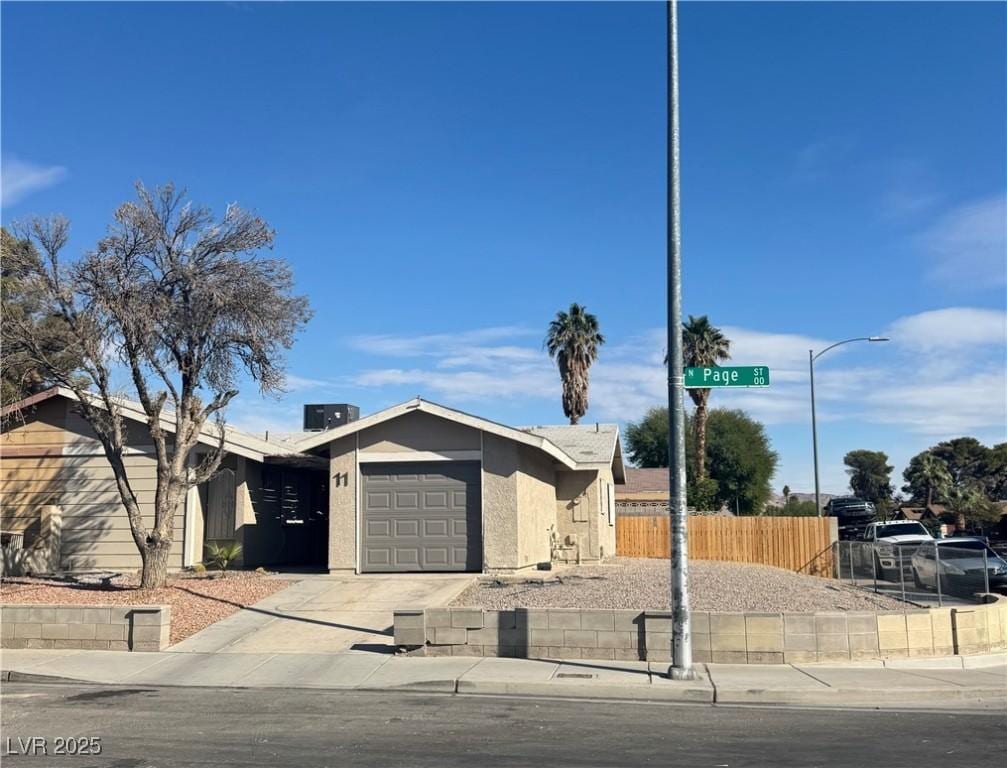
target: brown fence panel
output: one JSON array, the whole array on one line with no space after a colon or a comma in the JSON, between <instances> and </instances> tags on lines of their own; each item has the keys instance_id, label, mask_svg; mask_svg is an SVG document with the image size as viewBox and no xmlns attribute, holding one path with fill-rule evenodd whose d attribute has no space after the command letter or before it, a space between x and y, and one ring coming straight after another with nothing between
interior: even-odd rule
<instances>
[{"instance_id":1,"label":"brown fence panel","mask_svg":"<svg viewBox=\"0 0 1007 768\"><path fill-rule=\"evenodd\" d=\"M827 577L832 574L830 523L829 518L807 517L731 517L689 516L689 557L699 560L716 560L764 564ZM621 556L670 558L670 522L668 516L624 516L616 519L617 554Z\"/></svg>"}]
</instances>

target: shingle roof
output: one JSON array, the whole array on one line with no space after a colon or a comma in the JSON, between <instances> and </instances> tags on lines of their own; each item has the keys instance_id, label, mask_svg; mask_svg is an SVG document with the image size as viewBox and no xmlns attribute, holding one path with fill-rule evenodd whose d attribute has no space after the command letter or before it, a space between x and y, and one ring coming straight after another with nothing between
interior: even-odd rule
<instances>
[{"instance_id":1,"label":"shingle roof","mask_svg":"<svg viewBox=\"0 0 1007 768\"><path fill-rule=\"evenodd\" d=\"M296 454L298 450L292 445L276 444L229 426L224 426L225 446L226 451L262 462L266 455L277 453L284 454ZM31 406L50 398L62 397L75 402L79 398L71 389L60 386L54 386L49 389L4 407L2 413L6 415L11 412ZM116 403L123 417L142 424L147 424L147 416L141 404L123 397L115 397ZM210 422L205 424L198 439L202 444L216 446L220 440L217 423ZM161 415L161 427L172 435L176 426L173 412L165 408ZM85 393L91 402L99 408L104 407L96 394Z\"/></svg>"},{"instance_id":2,"label":"shingle roof","mask_svg":"<svg viewBox=\"0 0 1007 768\"><path fill-rule=\"evenodd\" d=\"M626 467L626 485L619 491L623 494L657 492L669 493L670 485L669 468L640 468Z\"/></svg>"},{"instance_id":3,"label":"shingle roof","mask_svg":"<svg viewBox=\"0 0 1007 768\"><path fill-rule=\"evenodd\" d=\"M547 439L579 463L590 463L609 464L613 459L620 428L614 424L591 424L589 425L559 425L522 427L521 430Z\"/></svg>"}]
</instances>

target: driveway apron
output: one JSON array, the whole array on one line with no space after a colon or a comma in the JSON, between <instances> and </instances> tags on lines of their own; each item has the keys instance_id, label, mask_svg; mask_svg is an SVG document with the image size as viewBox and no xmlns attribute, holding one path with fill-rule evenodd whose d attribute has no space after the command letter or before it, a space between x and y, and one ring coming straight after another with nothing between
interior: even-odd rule
<instances>
[{"instance_id":1,"label":"driveway apron","mask_svg":"<svg viewBox=\"0 0 1007 768\"><path fill-rule=\"evenodd\" d=\"M306 578L275 594L203 630L170 648L170 652L249 654L334 654L355 651L390 653L393 649L393 612L397 609L434 607L446 604L473 582L473 575L421 575L367 576L348 575Z\"/></svg>"}]
</instances>

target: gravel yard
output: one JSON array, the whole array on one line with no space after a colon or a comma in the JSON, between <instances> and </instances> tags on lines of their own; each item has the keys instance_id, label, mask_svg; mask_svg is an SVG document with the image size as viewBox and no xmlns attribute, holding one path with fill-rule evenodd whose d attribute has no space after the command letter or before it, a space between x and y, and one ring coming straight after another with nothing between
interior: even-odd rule
<instances>
[{"instance_id":1,"label":"gravel yard","mask_svg":"<svg viewBox=\"0 0 1007 768\"><path fill-rule=\"evenodd\" d=\"M165 588L146 591L137 589L136 578L117 576L106 583L100 576L82 576L72 581L36 578L4 578L0 584L0 602L7 604L65 604L69 605L128 604L147 605L166 604L171 606L171 643L175 644L204 628L288 586L291 582L265 577L259 573L235 571L217 579L205 574L184 574L171 579Z\"/></svg>"},{"instance_id":2,"label":"gravel yard","mask_svg":"<svg viewBox=\"0 0 1007 768\"><path fill-rule=\"evenodd\" d=\"M609 564L597 566L580 566L534 576L481 580L456 598L453 605L503 609L522 607L620 609L661 609L669 606L670 561L663 559L617 558ZM690 606L697 611L733 612L753 611L768 612L857 611L900 610L907 605L896 599L848 586L835 580L803 575L770 566L718 561L690 561Z\"/></svg>"}]
</instances>

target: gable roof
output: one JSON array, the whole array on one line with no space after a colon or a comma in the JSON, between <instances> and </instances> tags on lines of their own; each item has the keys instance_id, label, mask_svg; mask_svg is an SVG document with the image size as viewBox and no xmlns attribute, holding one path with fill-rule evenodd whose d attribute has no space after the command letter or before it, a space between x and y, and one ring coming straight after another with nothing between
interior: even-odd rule
<instances>
[{"instance_id":1,"label":"gable roof","mask_svg":"<svg viewBox=\"0 0 1007 768\"><path fill-rule=\"evenodd\" d=\"M521 429L510 427L417 397L411 400L398 404L345 425L311 435L293 444L298 451L310 451L347 436L413 412L425 413L542 450L568 469L592 469L602 465L613 464L617 482L622 482L622 463L618 427L614 425L600 425L595 436L596 426L582 425L567 428L563 427L536 427Z\"/></svg>"},{"instance_id":2,"label":"gable roof","mask_svg":"<svg viewBox=\"0 0 1007 768\"><path fill-rule=\"evenodd\" d=\"M224 426L224 445L225 451L261 462L268 455L283 455L296 454L297 450L291 445L279 445L230 427ZM68 388L56 386L4 407L1 414L5 417L11 413L30 407L51 398L60 397L77 402L77 394ZM128 399L120 397L115 400L123 417L146 426L148 422L146 414L140 404ZM203 445L216 446L219 441L219 427L214 423L205 424L198 441ZM174 435L175 425L172 410L163 411L160 421L162 429ZM89 400L96 407L105 408L98 395L88 394Z\"/></svg>"},{"instance_id":3,"label":"gable roof","mask_svg":"<svg viewBox=\"0 0 1007 768\"><path fill-rule=\"evenodd\" d=\"M612 466L614 482L622 484L625 480L618 425L611 424L542 426L518 429L437 404L418 397L342 426L301 436L297 433L278 434L265 439L225 425L225 451L261 462L267 457L294 457L316 449L341 438L412 412L422 412L539 449L568 469L597 469L602 466ZM77 397L72 390L57 386L4 407L1 414L6 415L55 397L76 401ZM125 398L118 398L117 403L124 418L147 426L147 416L140 404ZM216 446L219 439L218 425L211 423L204 426L199 439L200 444ZM174 433L175 425L172 410L161 415L161 426L167 433ZM89 395L91 402L99 407L104 407L97 395Z\"/></svg>"},{"instance_id":4,"label":"gable roof","mask_svg":"<svg viewBox=\"0 0 1007 768\"><path fill-rule=\"evenodd\" d=\"M619 491L624 495L638 493L659 493L668 494L670 490L670 477L668 468L639 468L631 467L626 469L626 483L624 488Z\"/></svg>"},{"instance_id":5,"label":"gable roof","mask_svg":"<svg viewBox=\"0 0 1007 768\"><path fill-rule=\"evenodd\" d=\"M545 438L573 459L580 464L588 464L613 466L613 474L618 483L624 482L625 471L621 451L620 432L617 424L555 425L524 427L522 431Z\"/></svg>"}]
</instances>

